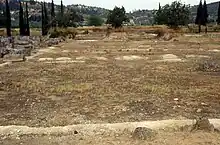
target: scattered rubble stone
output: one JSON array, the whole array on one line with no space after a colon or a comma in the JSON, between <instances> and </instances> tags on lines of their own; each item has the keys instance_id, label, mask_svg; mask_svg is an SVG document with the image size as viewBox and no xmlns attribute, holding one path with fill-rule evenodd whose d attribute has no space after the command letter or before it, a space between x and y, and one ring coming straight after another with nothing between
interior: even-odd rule
<instances>
[{"instance_id":1,"label":"scattered rubble stone","mask_svg":"<svg viewBox=\"0 0 220 145\"><path fill-rule=\"evenodd\" d=\"M217 60L206 60L206 61L199 63L198 67L197 68L198 71L209 72L220 72L220 62Z\"/></svg>"},{"instance_id":2,"label":"scattered rubble stone","mask_svg":"<svg viewBox=\"0 0 220 145\"><path fill-rule=\"evenodd\" d=\"M22 36L8 37L0 36L0 58L4 58L5 57L9 58L10 57L8 56L13 57L13 55L19 56L18 55L30 56L32 51L33 51L39 48L56 45L60 43L61 42L65 41L65 38L49 38L38 36Z\"/></svg>"},{"instance_id":3,"label":"scattered rubble stone","mask_svg":"<svg viewBox=\"0 0 220 145\"><path fill-rule=\"evenodd\" d=\"M181 128L182 131L193 132L197 131L212 132L219 132L219 129L214 127L214 125L209 122L208 118L204 117L201 117L197 118L195 123L191 125L187 125L182 127Z\"/></svg>"},{"instance_id":4,"label":"scattered rubble stone","mask_svg":"<svg viewBox=\"0 0 220 145\"><path fill-rule=\"evenodd\" d=\"M145 127L137 127L133 133L132 137L135 139L145 140L149 139L153 139L156 135L157 133L153 130L149 128Z\"/></svg>"},{"instance_id":5,"label":"scattered rubble stone","mask_svg":"<svg viewBox=\"0 0 220 145\"><path fill-rule=\"evenodd\" d=\"M206 118L202 117L202 118L197 119L195 124L193 125L192 130L193 131L201 130L204 131L209 131L214 132L215 130L214 125L209 122L208 118Z\"/></svg>"}]
</instances>

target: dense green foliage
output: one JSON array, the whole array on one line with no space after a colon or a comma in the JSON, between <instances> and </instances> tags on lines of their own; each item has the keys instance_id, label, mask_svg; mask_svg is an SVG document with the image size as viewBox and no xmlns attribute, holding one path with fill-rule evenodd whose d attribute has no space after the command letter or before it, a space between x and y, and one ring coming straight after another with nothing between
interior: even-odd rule
<instances>
[{"instance_id":1,"label":"dense green foliage","mask_svg":"<svg viewBox=\"0 0 220 145\"><path fill-rule=\"evenodd\" d=\"M124 7L116 7L111 11L109 12L106 23L109 24L113 25L112 26L112 27L117 28L122 26L123 22L124 22L128 21L128 17L126 16L126 12Z\"/></svg>"},{"instance_id":2,"label":"dense green foliage","mask_svg":"<svg viewBox=\"0 0 220 145\"><path fill-rule=\"evenodd\" d=\"M88 19L88 25L91 26L101 26L103 23L104 22L103 19L97 16L90 16Z\"/></svg>"},{"instance_id":3,"label":"dense green foliage","mask_svg":"<svg viewBox=\"0 0 220 145\"><path fill-rule=\"evenodd\" d=\"M204 17L202 22L202 26L203 24L205 27L208 22L208 14L207 7L206 0L204 1L203 10L203 17Z\"/></svg>"},{"instance_id":4,"label":"dense green foliage","mask_svg":"<svg viewBox=\"0 0 220 145\"><path fill-rule=\"evenodd\" d=\"M50 28L50 24L47 10L46 3L44 3L46 2L42 3L42 34L43 36L48 34L48 32Z\"/></svg>"},{"instance_id":5,"label":"dense green foliage","mask_svg":"<svg viewBox=\"0 0 220 145\"><path fill-rule=\"evenodd\" d=\"M203 10L202 1L200 0L200 1L199 5L197 9L197 14L195 22L195 24L200 24L201 25L203 17Z\"/></svg>"},{"instance_id":6,"label":"dense green foliage","mask_svg":"<svg viewBox=\"0 0 220 145\"><path fill-rule=\"evenodd\" d=\"M52 0L51 7L51 27L56 27L56 19L55 14L54 1Z\"/></svg>"},{"instance_id":7,"label":"dense green foliage","mask_svg":"<svg viewBox=\"0 0 220 145\"><path fill-rule=\"evenodd\" d=\"M62 0L61 0L61 4L60 11L57 17L58 25L60 27L67 27L67 21L68 21L64 16L64 8Z\"/></svg>"},{"instance_id":8,"label":"dense green foliage","mask_svg":"<svg viewBox=\"0 0 220 145\"><path fill-rule=\"evenodd\" d=\"M157 11L156 10L156 15L154 16L154 20L156 24L160 25L165 24L167 24L167 17L165 12L164 11L163 12L160 4L159 2L159 7Z\"/></svg>"},{"instance_id":9,"label":"dense green foliage","mask_svg":"<svg viewBox=\"0 0 220 145\"><path fill-rule=\"evenodd\" d=\"M199 27L199 34L201 31L201 25L207 26L206 25L208 22L208 13L207 8L206 1L204 1L204 5L202 5L202 0L200 0L199 6L198 6L197 10L197 14L195 22L195 25L196 23ZM206 31L207 33L207 29L206 27Z\"/></svg>"},{"instance_id":10,"label":"dense green foliage","mask_svg":"<svg viewBox=\"0 0 220 145\"><path fill-rule=\"evenodd\" d=\"M78 22L80 22L84 20L82 15L78 14L74 9L68 9L66 12L65 10L63 15L60 11L60 13L58 13L57 18L58 26L61 27L76 27Z\"/></svg>"},{"instance_id":11,"label":"dense green foliage","mask_svg":"<svg viewBox=\"0 0 220 145\"><path fill-rule=\"evenodd\" d=\"M61 1L61 16L64 16L64 8L62 0Z\"/></svg>"},{"instance_id":12,"label":"dense green foliage","mask_svg":"<svg viewBox=\"0 0 220 145\"><path fill-rule=\"evenodd\" d=\"M167 4L161 8L159 5L159 10L157 11L154 19L156 24L164 24L175 28L181 25L185 25L188 24L189 20L189 13L190 15L189 7L190 9L189 5L182 4L180 1L175 1L170 4L171 5Z\"/></svg>"}]
</instances>

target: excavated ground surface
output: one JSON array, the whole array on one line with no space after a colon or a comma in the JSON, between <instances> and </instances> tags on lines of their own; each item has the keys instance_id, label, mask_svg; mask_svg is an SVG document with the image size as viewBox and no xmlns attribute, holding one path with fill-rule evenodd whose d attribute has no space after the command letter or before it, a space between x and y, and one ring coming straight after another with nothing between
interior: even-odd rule
<instances>
[{"instance_id":1,"label":"excavated ground surface","mask_svg":"<svg viewBox=\"0 0 220 145\"><path fill-rule=\"evenodd\" d=\"M147 34L115 34L111 37L102 39L104 35L92 34L81 36L84 40L73 40L63 45L57 46L49 51L41 51L41 54L32 59L25 62L15 63L4 67L0 67L0 125L25 125L39 127L91 123L113 123L118 122L152 120L194 118L197 116L206 116L210 118L218 118L220 115L220 81L219 64L220 52L215 50L220 50L219 43L218 34L198 37L194 36L181 36L169 41L164 41L153 38L148 38ZM210 69L204 67L204 65L210 65ZM38 137L43 141L47 137ZM206 64L205 61L211 61L211 64ZM27 142L32 139L26 136Z\"/></svg>"}]
</instances>

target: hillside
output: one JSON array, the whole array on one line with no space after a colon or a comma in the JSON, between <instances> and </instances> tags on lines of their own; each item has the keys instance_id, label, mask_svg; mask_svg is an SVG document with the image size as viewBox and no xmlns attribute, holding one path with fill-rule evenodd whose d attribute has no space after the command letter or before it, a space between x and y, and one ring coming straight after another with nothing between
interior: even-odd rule
<instances>
[{"instance_id":1,"label":"hillside","mask_svg":"<svg viewBox=\"0 0 220 145\"><path fill-rule=\"evenodd\" d=\"M100 8L101 7L96 7L81 5L69 5L65 7L68 9L72 8L76 10L75 11L83 16L85 21L87 20L88 16L92 15L96 15L99 16L105 20L109 11L108 9ZM137 25L148 25L153 24L153 22L154 10L137 10L126 14L128 15L128 16L132 22ZM29 7L30 10L29 11L31 24L34 26L38 26L40 25L41 15L41 10L40 3L38 2L34 3L32 3ZM209 16L209 21L212 22L216 20L217 16L218 6L218 2L214 2L214 3L207 4ZM17 0L10 0L9 2L11 10L12 10L12 20L14 21L13 24L15 25L17 24L18 14L19 5ZM194 22L195 16L196 18L197 6L192 6L191 9L191 22ZM3 0L1 0L0 3L0 9L2 10L4 9L4 5ZM58 9L58 7L60 6L56 5L56 9ZM50 3L48 3L48 7L50 7ZM85 24L86 24L86 22L82 23Z\"/></svg>"},{"instance_id":2,"label":"hillside","mask_svg":"<svg viewBox=\"0 0 220 145\"><path fill-rule=\"evenodd\" d=\"M130 17L131 15L133 19L135 23L136 24L152 24L153 22L153 16L154 10L139 10L137 11L132 12L134 13L129 13ZM215 3L211 3L207 4L207 6L209 17L209 21L212 22L216 21L217 17L218 8L219 4L218 2L213 2ZM197 7L199 6L196 5L194 6L192 6L190 10L191 11L191 15L190 19L192 23L194 23L197 11Z\"/></svg>"}]
</instances>

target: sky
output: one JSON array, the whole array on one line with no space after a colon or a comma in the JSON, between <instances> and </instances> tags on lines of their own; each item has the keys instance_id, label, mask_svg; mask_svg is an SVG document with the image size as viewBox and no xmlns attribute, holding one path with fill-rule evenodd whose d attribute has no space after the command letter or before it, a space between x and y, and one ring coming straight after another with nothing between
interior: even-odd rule
<instances>
[{"instance_id":1,"label":"sky","mask_svg":"<svg viewBox=\"0 0 220 145\"><path fill-rule=\"evenodd\" d=\"M116 6L124 6L127 12L140 9L150 9L148 10L157 9L158 7L158 3L160 2L162 6L168 3L170 3L175 0L63 0L63 2L65 5L76 4L83 4L89 6L95 6L109 9L113 9ZM199 1L201 0L180 0L186 4L195 5L199 4ZM208 4L209 3L219 1L217 0L206 0ZM55 3L58 4L60 3L60 0L54 0ZM50 0L45 0L48 1L52 1Z\"/></svg>"}]
</instances>

